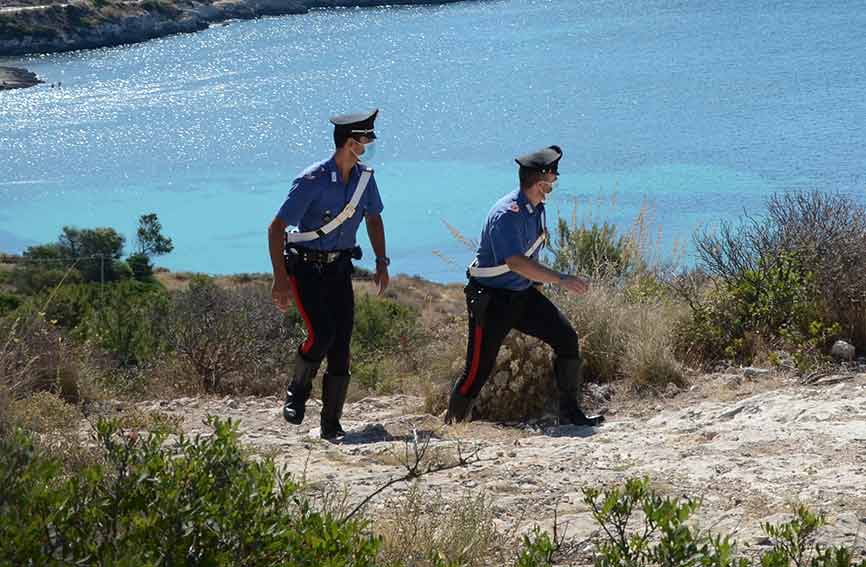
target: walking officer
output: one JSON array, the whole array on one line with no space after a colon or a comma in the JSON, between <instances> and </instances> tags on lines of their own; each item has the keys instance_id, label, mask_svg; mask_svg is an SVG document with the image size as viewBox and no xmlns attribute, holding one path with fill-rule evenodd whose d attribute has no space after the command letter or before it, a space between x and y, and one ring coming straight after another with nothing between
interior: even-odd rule
<instances>
[{"instance_id":1,"label":"walking officer","mask_svg":"<svg viewBox=\"0 0 866 567\"><path fill-rule=\"evenodd\" d=\"M375 139L374 124L378 109L371 112L331 117L335 151L329 160L314 163L295 178L287 196L268 229L269 251L274 273L272 297L276 307L285 312L292 298L306 326L307 336L297 350L293 375L288 385L283 410L284 419L293 424L302 423L313 380L323 360L328 359L322 387L321 438L334 440L345 435L340 420L350 379L350 343L353 326L354 297L351 279L353 258L360 259L362 250L356 244L356 233L363 219L376 259L375 281L381 294L388 285L389 279L383 223L381 216L383 207L372 169L362 162L372 154L372 145ZM287 226L295 226L297 230L286 233Z\"/></svg>"},{"instance_id":2,"label":"walking officer","mask_svg":"<svg viewBox=\"0 0 866 567\"><path fill-rule=\"evenodd\" d=\"M567 319L539 289L538 283L550 283L579 294L588 291L588 282L582 278L554 271L538 263L538 255L547 238L544 202L556 183L562 152L558 146L551 146L517 158L519 187L502 197L488 213L475 259L468 269L469 282L465 289L469 319L467 358L464 372L454 385L449 400L446 422L463 421L469 418L472 404L489 376L504 338L512 328L541 339L552 347L555 353L554 372L559 395L560 423L595 426L603 421L603 416L587 417L579 406L581 387L581 363L577 334Z\"/></svg>"}]
</instances>

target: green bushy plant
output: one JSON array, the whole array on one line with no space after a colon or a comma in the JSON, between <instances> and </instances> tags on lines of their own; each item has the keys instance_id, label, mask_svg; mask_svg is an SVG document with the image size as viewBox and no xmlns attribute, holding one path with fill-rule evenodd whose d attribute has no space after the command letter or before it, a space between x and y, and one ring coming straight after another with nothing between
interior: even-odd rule
<instances>
[{"instance_id":1,"label":"green bushy plant","mask_svg":"<svg viewBox=\"0 0 866 567\"><path fill-rule=\"evenodd\" d=\"M164 434L140 435L118 429L116 422L104 421L97 425L95 438L103 462L63 476L59 463L40 454L30 439L20 432L0 440L0 565L162 565L265 566L278 565L373 566L380 541L367 532L364 522L342 521L314 509L300 493L298 484L286 473L278 470L271 459L250 460L239 445L235 425L211 418L212 436L181 437L169 444Z\"/></svg>"},{"instance_id":2,"label":"green bushy plant","mask_svg":"<svg viewBox=\"0 0 866 567\"><path fill-rule=\"evenodd\" d=\"M740 311L723 324L751 324L764 341L769 336L800 344L800 351L807 351L835 335L846 338L861 350L866 347L866 288L862 274L866 268L866 207L845 195L817 191L776 193L768 199L765 218L757 218L747 214L737 223L723 222L716 231L706 230L694 236L700 268L716 279ZM735 340L748 340L743 333L734 332ZM810 332L814 322L822 328L817 332ZM755 324L748 323L743 317L756 317Z\"/></svg>"},{"instance_id":3,"label":"green bushy plant","mask_svg":"<svg viewBox=\"0 0 866 567\"><path fill-rule=\"evenodd\" d=\"M353 373L356 383L368 389L378 391L391 382L400 356L408 355L415 346L421 332L417 310L387 298L382 298L361 294L356 298L352 342Z\"/></svg>"},{"instance_id":4,"label":"green bushy plant","mask_svg":"<svg viewBox=\"0 0 866 567\"><path fill-rule=\"evenodd\" d=\"M805 365L820 358L822 350L841 333L841 325L830 320L813 272L805 268L796 258L789 254L782 254L775 257L761 260L756 268L744 269L722 281L719 286L692 303L691 317L682 321L677 331L678 350L681 355L703 361L710 361L723 358L749 364L762 349L783 348L796 353L801 364Z\"/></svg>"},{"instance_id":5,"label":"green bushy plant","mask_svg":"<svg viewBox=\"0 0 866 567\"><path fill-rule=\"evenodd\" d=\"M379 353L398 349L410 339L417 330L417 314L415 310L407 306L386 298L379 298L364 294L356 298L353 337L353 350L360 353Z\"/></svg>"},{"instance_id":6,"label":"green bushy plant","mask_svg":"<svg viewBox=\"0 0 866 567\"><path fill-rule=\"evenodd\" d=\"M556 242L553 248L553 268L558 271L586 274L605 277L609 276L618 277L630 275L642 264L630 237L618 233L615 226L607 223L575 226L560 217L557 224Z\"/></svg>"},{"instance_id":7,"label":"green bushy plant","mask_svg":"<svg viewBox=\"0 0 866 567\"><path fill-rule=\"evenodd\" d=\"M692 517L700 506L700 499L662 497L650 484L649 479L627 479L623 486L606 489L588 488L583 489L584 501L602 531L602 536L595 544L594 566L599 567L683 566L750 567L750 560L737 553L737 544L731 537L701 530L695 526ZM855 564L849 549L842 547L824 548L814 544L816 532L824 523L823 516L817 515L802 506L797 506L793 520L777 526L766 523L762 526L774 546L762 554L757 563L762 567L866 567L866 559Z\"/></svg>"},{"instance_id":8,"label":"green bushy plant","mask_svg":"<svg viewBox=\"0 0 866 567\"><path fill-rule=\"evenodd\" d=\"M136 365L153 359L167 348L164 336L165 324L168 314L169 298L161 287L153 285L147 285L134 281L129 281L107 286L94 299L96 300L76 329L76 335L85 340L93 342L113 354L122 366Z\"/></svg>"},{"instance_id":9,"label":"green bushy plant","mask_svg":"<svg viewBox=\"0 0 866 567\"><path fill-rule=\"evenodd\" d=\"M46 321L65 329L76 339L98 345L112 354L120 364L127 366L153 359L164 347L164 322L169 298L162 286L132 281L124 281L105 284L86 284L66 285L39 293L21 305L17 312L23 315L29 313L43 317Z\"/></svg>"},{"instance_id":10,"label":"green bushy plant","mask_svg":"<svg viewBox=\"0 0 866 567\"><path fill-rule=\"evenodd\" d=\"M18 308L22 304L22 299L20 296L0 291L0 317L4 316Z\"/></svg>"},{"instance_id":11,"label":"green bushy plant","mask_svg":"<svg viewBox=\"0 0 866 567\"><path fill-rule=\"evenodd\" d=\"M514 567L549 567L552 565L551 560L553 555L557 549L557 545L548 533L536 527L530 534L524 535L522 545L516 562Z\"/></svg>"},{"instance_id":12,"label":"green bushy plant","mask_svg":"<svg viewBox=\"0 0 866 567\"><path fill-rule=\"evenodd\" d=\"M75 284L83 282L83 278L80 272L75 268L53 267L49 265L24 263L15 268L10 278L10 282L18 293L26 295L35 294L44 290L52 290L62 283L67 284Z\"/></svg>"}]
</instances>

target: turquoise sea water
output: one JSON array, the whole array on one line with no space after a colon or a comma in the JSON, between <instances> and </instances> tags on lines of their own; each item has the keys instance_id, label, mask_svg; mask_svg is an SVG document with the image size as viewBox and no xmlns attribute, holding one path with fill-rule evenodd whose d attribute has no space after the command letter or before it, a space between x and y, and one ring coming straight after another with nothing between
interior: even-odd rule
<instances>
[{"instance_id":1,"label":"turquoise sea water","mask_svg":"<svg viewBox=\"0 0 866 567\"><path fill-rule=\"evenodd\" d=\"M489 204L516 184L513 156L554 142L565 148L560 185L549 208L569 217L613 220L626 231L642 206L649 204L661 251L689 241L693 229L746 211L759 212L771 192L815 188L846 192L866 202L866 4L859 2L758 1L660 1L501 0L436 6L318 11L310 14L232 23L195 34L172 36L132 46L0 61L34 70L48 83L62 81L62 87L0 92L0 251L19 251L29 244L54 240L63 225L117 227L131 238L138 215L156 211L177 249L157 263L171 268L216 273L269 271L264 232L297 172L311 162L329 157L332 147L328 115L380 107L376 167L393 270L445 281L458 281L473 253L452 236L449 226L475 240ZM361 264L371 266L369 245L362 228L359 240L368 254Z\"/></svg>"}]
</instances>

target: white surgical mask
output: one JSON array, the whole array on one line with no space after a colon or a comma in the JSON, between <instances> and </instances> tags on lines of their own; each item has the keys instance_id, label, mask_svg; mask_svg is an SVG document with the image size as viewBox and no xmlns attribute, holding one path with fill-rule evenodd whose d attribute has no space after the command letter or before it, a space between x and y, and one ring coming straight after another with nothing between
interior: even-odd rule
<instances>
[{"instance_id":1,"label":"white surgical mask","mask_svg":"<svg viewBox=\"0 0 866 567\"><path fill-rule=\"evenodd\" d=\"M356 153L355 151L350 149L355 157L360 161L368 163L375 157L375 152L376 144L372 141L365 144L361 144L365 150L360 154Z\"/></svg>"}]
</instances>

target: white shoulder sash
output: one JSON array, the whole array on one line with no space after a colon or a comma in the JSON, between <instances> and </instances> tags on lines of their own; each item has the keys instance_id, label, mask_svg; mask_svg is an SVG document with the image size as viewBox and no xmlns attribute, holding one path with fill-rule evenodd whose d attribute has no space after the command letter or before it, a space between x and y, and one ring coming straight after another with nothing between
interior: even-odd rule
<instances>
[{"instance_id":1,"label":"white shoulder sash","mask_svg":"<svg viewBox=\"0 0 866 567\"><path fill-rule=\"evenodd\" d=\"M350 201L342 211L329 222L315 231L301 232L288 232L286 235L286 242L291 243L308 242L325 236L338 228L343 223L354 215L357 206L368 184L374 170L368 168L363 171Z\"/></svg>"}]
</instances>

